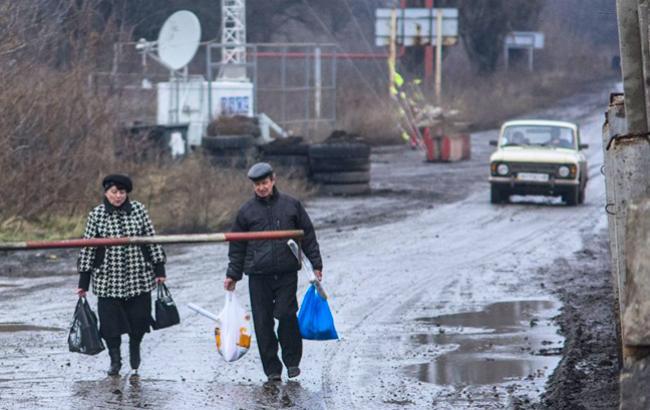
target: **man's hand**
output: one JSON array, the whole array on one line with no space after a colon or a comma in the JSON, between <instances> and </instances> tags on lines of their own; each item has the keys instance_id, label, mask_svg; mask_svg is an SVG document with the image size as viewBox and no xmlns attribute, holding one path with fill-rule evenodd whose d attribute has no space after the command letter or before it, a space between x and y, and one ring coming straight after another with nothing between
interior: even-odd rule
<instances>
[{"instance_id":1,"label":"man's hand","mask_svg":"<svg viewBox=\"0 0 650 410\"><path fill-rule=\"evenodd\" d=\"M320 270L314 270L314 274L320 283L321 280L322 282L322 271Z\"/></svg>"},{"instance_id":2,"label":"man's hand","mask_svg":"<svg viewBox=\"0 0 650 410\"><path fill-rule=\"evenodd\" d=\"M224 282L224 289L228 291L234 291L236 287L236 281L233 279L227 276Z\"/></svg>"},{"instance_id":3,"label":"man's hand","mask_svg":"<svg viewBox=\"0 0 650 410\"><path fill-rule=\"evenodd\" d=\"M87 291L81 288L77 288L76 291L75 291L80 298L82 297L86 297Z\"/></svg>"}]
</instances>

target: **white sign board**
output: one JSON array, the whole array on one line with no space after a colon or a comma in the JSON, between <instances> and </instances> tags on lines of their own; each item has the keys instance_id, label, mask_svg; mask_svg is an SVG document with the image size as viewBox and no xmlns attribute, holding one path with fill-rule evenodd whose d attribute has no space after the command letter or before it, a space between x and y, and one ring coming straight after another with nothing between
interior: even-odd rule
<instances>
[{"instance_id":1,"label":"white sign board","mask_svg":"<svg viewBox=\"0 0 650 410\"><path fill-rule=\"evenodd\" d=\"M544 34L540 32L512 32L505 38L506 47L511 48L525 48L544 49Z\"/></svg>"},{"instance_id":2,"label":"white sign board","mask_svg":"<svg viewBox=\"0 0 650 410\"><path fill-rule=\"evenodd\" d=\"M443 41L446 45L455 44L458 36L458 9L452 8L406 8L404 9L396 9L397 20L396 25L396 40L398 44L407 46L427 44L434 44L438 41L436 39L437 27L437 13L442 13L442 31ZM391 15L394 9L376 9L375 34L375 44L378 46L384 46L389 45L390 40L391 22Z\"/></svg>"}]
</instances>

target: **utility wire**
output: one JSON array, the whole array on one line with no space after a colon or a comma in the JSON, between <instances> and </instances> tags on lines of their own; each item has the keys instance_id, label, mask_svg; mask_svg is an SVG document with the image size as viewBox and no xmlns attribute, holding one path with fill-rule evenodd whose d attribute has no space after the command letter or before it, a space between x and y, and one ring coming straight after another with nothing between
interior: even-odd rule
<instances>
[{"instance_id":1,"label":"utility wire","mask_svg":"<svg viewBox=\"0 0 650 410\"><path fill-rule=\"evenodd\" d=\"M361 37L365 43L371 53L373 52L373 48L369 41L365 35L362 28L351 7L348 0L343 0L349 13L352 17L356 27L359 32ZM382 67L377 61L373 59L374 65L378 68L380 73L383 73Z\"/></svg>"},{"instance_id":2,"label":"utility wire","mask_svg":"<svg viewBox=\"0 0 650 410\"><path fill-rule=\"evenodd\" d=\"M306 0L302 0L303 4L308 7L312 15L319 23L339 49L343 52L345 51L336 40L335 37L331 31L312 6ZM382 97L375 89L352 60L351 58L347 57L346 58L351 64L354 69L365 84L370 90L374 94L378 101L381 101L384 107L388 107L386 101Z\"/></svg>"}]
</instances>

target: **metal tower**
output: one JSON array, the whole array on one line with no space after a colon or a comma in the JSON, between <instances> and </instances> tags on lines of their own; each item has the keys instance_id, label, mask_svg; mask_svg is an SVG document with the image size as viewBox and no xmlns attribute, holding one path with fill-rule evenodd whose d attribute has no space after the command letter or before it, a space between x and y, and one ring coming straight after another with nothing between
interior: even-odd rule
<instances>
[{"instance_id":1,"label":"metal tower","mask_svg":"<svg viewBox=\"0 0 650 410\"><path fill-rule=\"evenodd\" d=\"M222 55L222 69L219 77L227 77L230 79L240 78L241 79L246 77L245 65L246 61L246 19L245 0L222 0L222 42L223 46Z\"/></svg>"}]
</instances>

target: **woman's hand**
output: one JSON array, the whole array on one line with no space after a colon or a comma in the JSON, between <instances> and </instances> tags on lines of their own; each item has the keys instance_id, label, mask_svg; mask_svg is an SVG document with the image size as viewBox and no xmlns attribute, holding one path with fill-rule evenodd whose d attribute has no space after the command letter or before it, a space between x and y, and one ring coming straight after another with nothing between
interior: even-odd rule
<instances>
[{"instance_id":1,"label":"woman's hand","mask_svg":"<svg viewBox=\"0 0 650 410\"><path fill-rule=\"evenodd\" d=\"M164 277L157 277L156 276L155 281L158 284L162 284L164 283L166 278Z\"/></svg>"},{"instance_id":2,"label":"woman's hand","mask_svg":"<svg viewBox=\"0 0 650 410\"><path fill-rule=\"evenodd\" d=\"M87 291L81 288L77 288L75 292L80 298L85 297L86 297Z\"/></svg>"}]
</instances>

